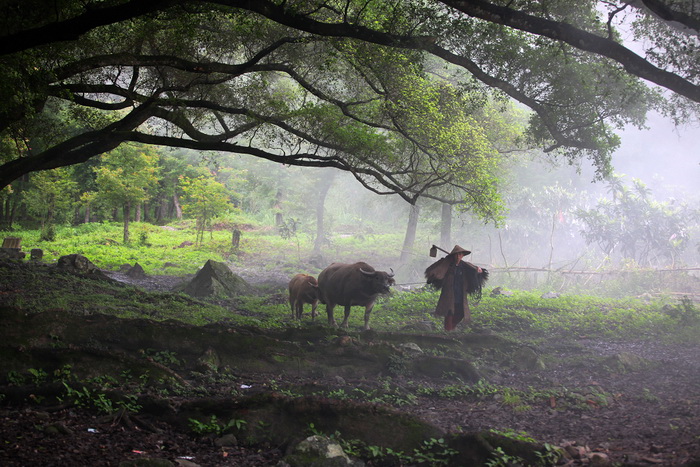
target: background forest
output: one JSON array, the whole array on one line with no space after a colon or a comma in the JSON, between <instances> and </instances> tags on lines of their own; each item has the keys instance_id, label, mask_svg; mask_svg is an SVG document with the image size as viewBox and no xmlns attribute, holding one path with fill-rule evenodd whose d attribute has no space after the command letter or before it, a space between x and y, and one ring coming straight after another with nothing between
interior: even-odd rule
<instances>
[{"instance_id":1,"label":"background forest","mask_svg":"<svg viewBox=\"0 0 700 467\"><path fill-rule=\"evenodd\" d=\"M0 27L4 40L0 50L0 160L0 228L22 238L24 248L43 247L48 256L84 252L101 267L119 267L117 248L144 248L129 257L155 274L172 258L150 259L165 227L184 234L174 255L181 258L186 248L245 264L252 252L280 252L298 264L288 269L315 271L334 261L370 260L395 270L403 284L420 283L432 244L448 250L456 243L474 252L470 259L491 269L499 286L607 289L612 273L631 272L678 284L696 274L700 250L696 166L677 177L692 180L682 189L670 181L623 175L614 164L623 132L657 126L651 115L679 125L696 123L700 91L696 13L691 4L655 2L490 2L347 0L167 2L110 1L93 3L29 1L5 4ZM695 155L671 154L646 147L631 159L656 160L657 173ZM50 245L115 224L122 228L99 239L80 239L71 252ZM90 253L86 246L96 243L111 249ZM673 134L662 134L658 139L670 148ZM647 281L633 292L657 290ZM176 270L190 274L202 261ZM656 269L678 272L649 275Z\"/></svg>"},{"instance_id":2,"label":"background forest","mask_svg":"<svg viewBox=\"0 0 700 467\"><path fill-rule=\"evenodd\" d=\"M32 174L3 194L6 236L21 236L23 249L42 248L48 261L65 254L82 253L102 268L117 270L122 264L138 262L149 274L192 274L210 257L240 267L249 262L266 265L260 272L281 280L302 270L316 274L332 261L368 261L396 271L399 284L420 285L423 271L434 259L427 254L432 243L449 250L455 242L473 251L471 260L496 274L490 285L507 287L621 295L659 292L698 293L691 276L696 275L700 249L697 194L669 183L654 192L641 180L619 175L605 182L590 183L592 175L572 167L548 164L535 156L523 156L502 175L510 181L504 195L506 214L496 222L486 222L452 208L446 222L443 203L424 201L413 207L399 196L380 196L361 187L352 176L329 169L303 169L227 154L146 147L130 144L81 165ZM675 273L659 276L654 269L674 269Z\"/></svg>"},{"instance_id":3,"label":"background forest","mask_svg":"<svg viewBox=\"0 0 700 467\"><path fill-rule=\"evenodd\" d=\"M700 15L693 0L624 0L6 0L0 4L0 238L21 242L22 251L49 264L68 254L82 254L117 281L78 276L33 260L0 261L0 331L0 438L11 440L0 451L1 465L117 465L144 457L196 460L198 465L273 465L296 441L310 433L342 433L347 451L373 465L525 465L554 465L566 451L568 465L697 465L700 406L698 395L700 264L700 200L697 143L676 147L676 132L700 122ZM363 314L350 312L348 330L292 318L286 285L296 273L318 274L332 262L357 262L395 273L396 289L376 302L370 332L357 332ZM440 291L422 287L433 244L449 252L455 243L474 252L466 259L490 270L488 288L473 308L473 323L446 335L434 312ZM193 297L184 284L209 260L223 262L254 287L228 296ZM356 409L368 403L392 406L435 426L421 435L399 414L410 438ZM259 404L262 394L272 402L260 417L227 404ZM132 423L138 416L154 417L153 438ZM340 416L329 415L326 399L337 399ZM13 248L1 248L2 256L18 256ZM642 143L647 128L656 140ZM526 442L525 454L510 441ZM235 441L208 437L235 434Z\"/></svg>"}]
</instances>

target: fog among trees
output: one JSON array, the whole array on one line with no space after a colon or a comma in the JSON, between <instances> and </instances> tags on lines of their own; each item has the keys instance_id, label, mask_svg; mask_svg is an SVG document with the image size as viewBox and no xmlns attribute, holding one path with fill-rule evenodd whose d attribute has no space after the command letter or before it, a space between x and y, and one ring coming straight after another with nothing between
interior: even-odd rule
<instances>
[{"instance_id":1,"label":"fog among trees","mask_svg":"<svg viewBox=\"0 0 700 467\"><path fill-rule=\"evenodd\" d=\"M700 465L700 183L700 13L692 0L0 0L0 320L1 465L445 465ZM443 258L456 245L469 252L466 265Z\"/></svg>"},{"instance_id":2,"label":"fog among trees","mask_svg":"<svg viewBox=\"0 0 700 467\"><path fill-rule=\"evenodd\" d=\"M698 17L691 5L661 2L485 2L286 1L139 2L122 0L89 6L71 0L51 9L41 0L5 5L0 54L4 106L1 112L0 219L4 228L35 227L49 240L56 225L112 220L124 223L124 243L130 243L130 222L166 223L184 216L196 222L199 245L214 221L236 212L265 219L284 235L307 234L314 243L308 257L322 256L335 235L392 231L404 236L403 247L395 253L405 279L419 277L432 243L448 250L455 242L473 251L472 260L493 269L532 268L550 271L630 267L696 269L700 247L698 220L697 106L700 98L697 52Z\"/></svg>"}]
</instances>

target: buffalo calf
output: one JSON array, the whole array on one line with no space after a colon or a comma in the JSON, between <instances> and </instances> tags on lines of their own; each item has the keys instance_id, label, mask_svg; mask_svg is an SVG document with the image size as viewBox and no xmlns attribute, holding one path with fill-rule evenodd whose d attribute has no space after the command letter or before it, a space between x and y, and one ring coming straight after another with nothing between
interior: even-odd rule
<instances>
[{"instance_id":1,"label":"buffalo calf","mask_svg":"<svg viewBox=\"0 0 700 467\"><path fill-rule=\"evenodd\" d=\"M316 310L319 299L319 291L317 279L312 276L305 274L297 274L289 281L289 302L293 318L301 319L303 312L304 304L311 304L311 311L312 319L316 318Z\"/></svg>"}]
</instances>

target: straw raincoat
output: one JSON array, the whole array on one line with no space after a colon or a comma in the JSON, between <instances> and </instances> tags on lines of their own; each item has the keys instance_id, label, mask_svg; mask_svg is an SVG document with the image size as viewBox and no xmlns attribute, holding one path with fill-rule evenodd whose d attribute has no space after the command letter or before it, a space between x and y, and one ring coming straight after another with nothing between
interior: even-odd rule
<instances>
[{"instance_id":1,"label":"straw raincoat","mask_svg":"<svg viewBox=\"0 0 700 467\"><path fill-rule=\"evenodd\" d=\"M473 264L462 260L457 265L455 256L459 253L466 255L472 253L456 244L452 251L446 256L427 268L425 272L426 282L442 290L434 314L443 317L445 330L452 331L462 320L467 324L471 323L471 318L468 301L468 295L480 296L481 288L488 278L488 271L480 268Z\"/></svg>"}]
</instances>

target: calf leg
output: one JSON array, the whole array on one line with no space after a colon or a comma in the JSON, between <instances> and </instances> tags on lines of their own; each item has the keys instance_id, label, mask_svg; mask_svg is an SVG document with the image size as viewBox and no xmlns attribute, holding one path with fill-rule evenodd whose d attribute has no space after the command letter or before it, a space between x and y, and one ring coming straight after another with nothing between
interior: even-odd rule
<instances>
[{"instance_id":1,"label":"calf leg","mask_svg":"<svg viewBox=\"0 0 700 467\"><path fill-rule=\"evenodd\" d=\"M317 313L316 311L318 303L318 300L314 300L311 304L312 308L311 309L312 320L315 320Z\"/></svg>"}]
</instances>

